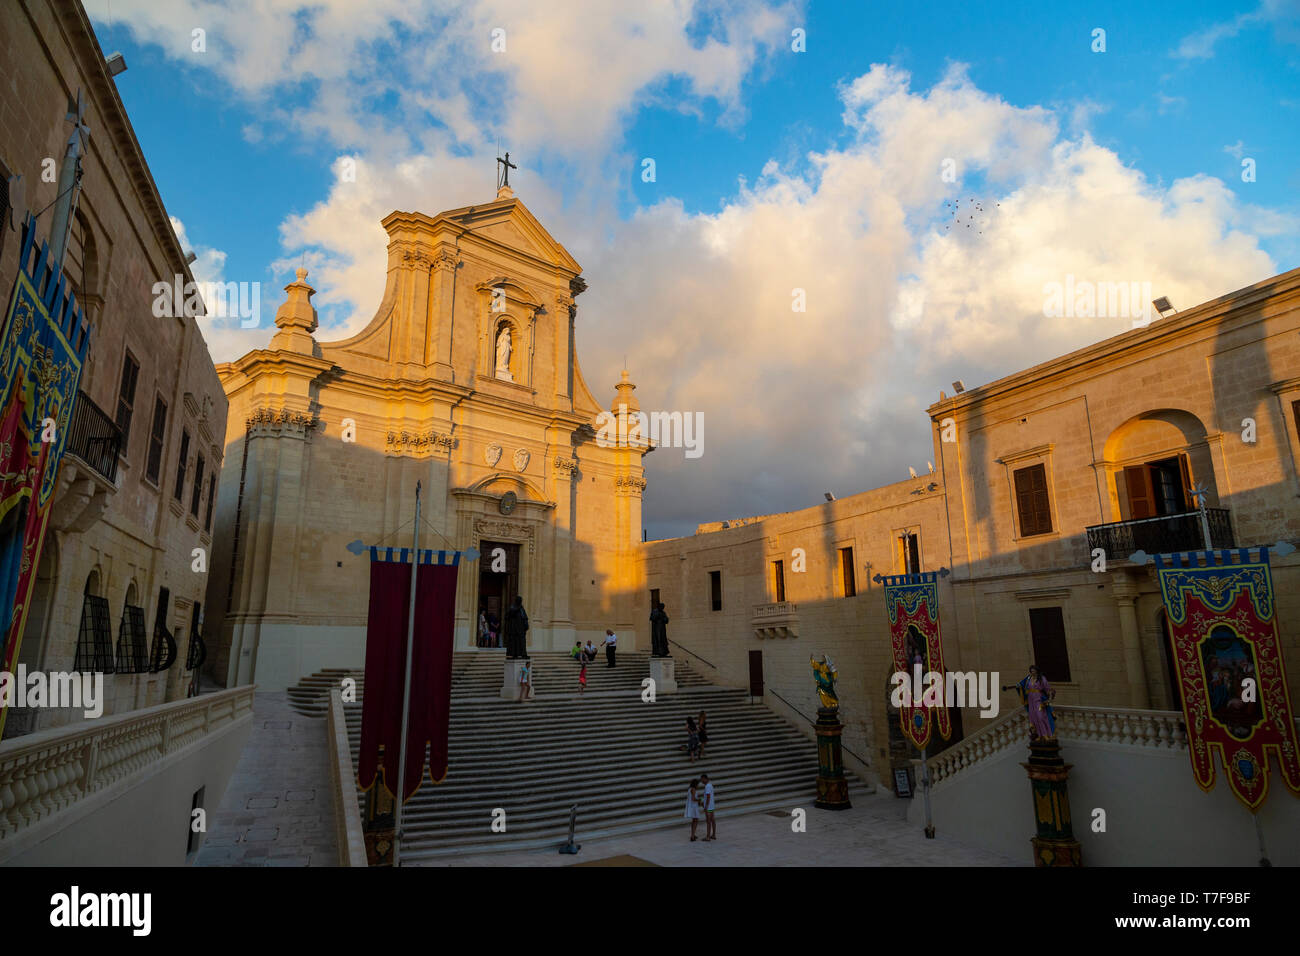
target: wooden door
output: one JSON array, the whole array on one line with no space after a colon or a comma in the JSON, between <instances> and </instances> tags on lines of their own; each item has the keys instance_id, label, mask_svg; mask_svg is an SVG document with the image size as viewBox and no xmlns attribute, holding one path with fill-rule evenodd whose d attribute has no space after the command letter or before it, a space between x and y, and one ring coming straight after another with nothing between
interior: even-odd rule
<instances>
[{"instance_id":1,"label":"wooden door","mask_svg":"<svg viewBox=\"0 0 1300 956\"><path fill-rule=\"evenodd\" d=\"M749 673L750 697L763 697L764 689L762 650L750 650L749 655Z\"/></svg>"}]
</instances>

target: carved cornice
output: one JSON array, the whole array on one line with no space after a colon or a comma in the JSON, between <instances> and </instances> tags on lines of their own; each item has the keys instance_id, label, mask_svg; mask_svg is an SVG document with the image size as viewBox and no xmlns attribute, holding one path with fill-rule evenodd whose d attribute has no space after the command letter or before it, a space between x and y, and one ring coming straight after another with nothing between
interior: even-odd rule
<instances>
[{"instance_id":1,"label":"carved cornice","mask_svg":"<svg viewBox=\"0 0 1300 956\"><path fill-rule=\"evenodd\" d=\"M246 420L246 427L251 434L288 434L306 438L319 424L319 420L308 413L298 412L286 409L257 408Z\"/></svg>"},{"instance_id":2,"label":"carved cornice","mask_svg":"<svg viewBox=\"0 0 1300 956\"><path fill-rule=\"evenodd\" d=\"M423 432L410 432L405 430L398 432L388 432L386 439L386 450L393 453L401 454L413 451L418 454L429 452L437 452L448 455L458 442L451 436L431 429Z\"/></svg>"},{"instance_id":3,"label":"carved cornice","mask_svg":"<svg viewBox=\"0 0 1300 956\"><path fill-rule=\"evenodd\" d=\"M621 475L616 478L616 490L618 494L637 495L642 494L647 486L646 478L630 475Z\"/></svg>"},{"instance_id":4,"label":"carved cornice","mask_svg":"<svg viewBox=\"0 0 1300 956\"><path fill-rule=\"evenodd\" d=\"M512 541L527 542L529 554L533 554L535 550L535 530L532 525L482 518L475 520L474 529L480 541L484 538L497 539Z\"/></svg>"}]
</instances>

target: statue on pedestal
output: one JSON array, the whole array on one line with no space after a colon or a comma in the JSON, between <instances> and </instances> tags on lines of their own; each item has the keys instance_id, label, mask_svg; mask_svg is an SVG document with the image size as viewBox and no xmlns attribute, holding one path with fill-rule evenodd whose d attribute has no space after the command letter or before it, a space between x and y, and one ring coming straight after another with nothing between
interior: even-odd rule
<instances>
[{"instance_id":1,"label":"statue on pedestal","mask_svg":"<svg viewBox=\"0 0 1300 956\"><path fill-rule=\"evenodd\" d=\"M652 648L652 657L669 657L668 640L666 634L666 626L669 620L663 603L658 603L652 610L650 615Z\"/></svg>"},{"instance_id":2,"label":"statue on pedestal","mask_svg":"<svg viewBox=\"0 0 1300 956\"><path fill-rule=\"evenodd\" d=\"M824 654L820 663L810 654L810 662L816 683L820 702L823 709L837 711L839 706L835 688L835 681L838 677L838 673L832 661Z\"/></svg>"},{"instance_id":3,"label":"statue on pedestal","mask_svg":"<svg viewBox=\"0 0 1300 956\"><path fill-rule=\"evenodd\" d=\"M1041 738L1046 739L1055 738L1055 722L1053 709L1050 702L1057 695L1055 691L1036 665L1030 665L1028 675L1015 685L1004 686L1002 690L1016 689L1026 710L1030 724L1031 740Z\"/></svg>"},{"instance_id":4,"label":"statue on pedestal","mask_svg":"<svg viewBox=\"0 0 1300 956\"><path fill-rule=\"evenodd\" d=\"M526 648L526 633L529 627L528 617L523 606L522 597L517 594L512 603L506 611L504 624L506 640L507 659L529 658Z\"/></svg>"},{"instance_id":5,"label":"statue on pedestal","mask_svg":"<svg viewBox=\"0 0 1300 956\"><path fill-rule=\"evenodd\" d=\"M509 326L504 324L499 329L496 341L496 359L495 374L496 378L508 381L514 381L510 370L511 344L511 335Z\"/></svg>"}]
</instances>

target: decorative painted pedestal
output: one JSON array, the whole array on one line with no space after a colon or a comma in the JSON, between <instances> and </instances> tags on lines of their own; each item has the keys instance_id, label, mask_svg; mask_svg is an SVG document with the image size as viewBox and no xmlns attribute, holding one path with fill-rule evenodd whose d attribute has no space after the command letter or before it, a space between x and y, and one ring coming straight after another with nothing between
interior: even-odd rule
<instances>
[{"instance_id":1,"label":"decorative painted pedestal","mask_svg":"<svg viewBox=\"0 0 1300 956\"><path fill-rule=\"evenodd\" d=\"M674 693L677 689L674 662L671 657L655 658L651 657L650 662L649 675L655 682L656 694L667 694Z\"/></svg>"},{"instance_id":2,"label":"decorative painted pedestal","mask_svg":"<svg viewBox=\"0 0 1300 956\"><path fill-rule=\"evenodd\" d=\"M378 780L369 792L365 793L363 819L364 842L369 866L392 866L395 829L394 802Z\"/></svg>"},{"instance_id":3,"label":"decorative painted pedestal","mask_svg":"<svg viewBox=\"0 0 1300 956\"><path fill-rule=\"evenodd\" d=\"M815 725L818 743L819 771L817 782L817 798L814 805L819 808L834 810L842 810L851 808L842 760L841 738L843 726L838 719L838 711L822 707L818 709L818 719Z\"/></svg>"},{"instance_id":4,"label":"decorative painted pedestal","mask_svg":"<svg viewBox=\"0 0 1300 956\"><path fill-rule=\"evenodd\" d=\"M1059 740L1052 738L1031 740L1029 761L1023 764L1030 778L1038 835L1032 839L1035 865L1041 867L1082 867L1080 844L1073 836L1068 794L1068 775L1072 765L1066 764L1061 756Z\"/></svg>"}]
</instances>

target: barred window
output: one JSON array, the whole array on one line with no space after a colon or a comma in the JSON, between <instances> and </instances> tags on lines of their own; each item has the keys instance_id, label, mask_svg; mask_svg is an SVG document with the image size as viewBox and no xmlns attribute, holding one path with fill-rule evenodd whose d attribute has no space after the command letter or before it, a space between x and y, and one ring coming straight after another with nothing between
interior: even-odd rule
<instances>
[{"instance_id":1,"label":"barred window","mask_svg":"<svg viewBox=\"0 0 1300 956\"><path fill-rule=\"evenodd\" d=\"M150 655L150 671L156 673L170 668L177 657L177 645L166 625L170 597L169 588L160 588L160 595Z\"/></svg>"},{"instance_id":2,"label":"barred window","mask_svg":"<svg viewBox=\"0 0 1300 956\"><path fill-rule=\"evenodd\" d=\"M90 593L91 582L88 578L87 590L84 595L79 636L75 655L74 670L82 672L94 672L111 673L115 671L108 599Z\"/></svg>"},{"instance_id":3,"label":"barred window","mask_svg":"<svg viewBox=\"0 0 1300 956\"><path fill-rule=\"evenodd\" d=\"M144 609L128 603L124 606L119 628L119 635L116 653L116 672L123 674L136 674L148 672L148 649L144 621Z\"/></svg>"}]
</instances>

